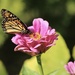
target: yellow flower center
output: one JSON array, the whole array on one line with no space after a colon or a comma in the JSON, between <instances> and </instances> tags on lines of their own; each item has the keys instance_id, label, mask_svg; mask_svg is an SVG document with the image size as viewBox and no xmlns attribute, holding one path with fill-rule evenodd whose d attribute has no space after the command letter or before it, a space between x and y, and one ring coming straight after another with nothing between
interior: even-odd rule
<instances>
[{"instance_id":1,"label":"yellow flower center","mask_svg":"<svg viewBox=\"0 0 75 75\"><path fill-rule=\"evenodd\" d=\"M39 40L41 37L42 36L38 33L32 33L30 36L31 38L35 40Z\"/></svg>"}]
</instances>

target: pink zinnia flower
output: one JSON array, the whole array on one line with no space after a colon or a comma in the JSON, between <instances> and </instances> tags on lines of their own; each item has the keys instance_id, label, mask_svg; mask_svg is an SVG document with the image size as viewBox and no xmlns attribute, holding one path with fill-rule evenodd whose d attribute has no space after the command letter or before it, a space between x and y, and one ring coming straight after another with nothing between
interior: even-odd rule
<instances>
[{"instance_id":1,"label":"pink zinnia flower","mask_svg":"<svg viewBox=\"0 0 75 75\"><path fill-rule=\"evenodd\" d=\"M33 22L33 26L28 27L28 29L33 33L29 34L17 34L12 38L12 42L17 45L14 50L17 51L21 51L26 53L32 56L42 53L48 50L48 48L49 48L55 44L56 43L54 43L56 39L57 41L57 36L58 36L55 31L55 29L52 29L49 25L49 23L45 20L44 20L41 18L36 18L38 19L34 19Z\"/></svg>"},{"instance_id":2,"label":"pink zinnia flower","mask_svg":"<svg viewBox=\"0 0 75 75\"><path fill-rule=\"evenodd\" d=\"M66 66L65 64L65 68L70 75L75 75L75 60L73 64L73 62L69 62Z\"/></svg>"}]
</instances>

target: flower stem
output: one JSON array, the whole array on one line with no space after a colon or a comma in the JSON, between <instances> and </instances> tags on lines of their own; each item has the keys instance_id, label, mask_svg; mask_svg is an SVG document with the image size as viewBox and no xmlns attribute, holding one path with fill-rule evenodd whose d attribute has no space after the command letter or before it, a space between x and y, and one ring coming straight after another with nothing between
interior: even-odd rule
<instances>
[{"instance_id":1,"label":"flower stem","mask_svg":"<svg viewBox=\"0 0 75 75\"><path fill-rule=\"evenodd\" d=\"M37 61L40 66L42 73L42 75L44 75L43 69L41 61L41 54L40 54L35 57L37 57Z\"/></svg>"}]
</instances>

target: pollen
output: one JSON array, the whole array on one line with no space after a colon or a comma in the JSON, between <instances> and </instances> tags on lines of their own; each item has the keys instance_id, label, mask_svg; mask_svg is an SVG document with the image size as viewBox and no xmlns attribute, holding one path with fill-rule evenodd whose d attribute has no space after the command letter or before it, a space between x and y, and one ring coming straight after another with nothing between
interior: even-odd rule
<instances>
[{"instance_id":1,"label":"pollen","mask_svg":"<svg viewBox=\"0 0 75 75\"><path fill-rule=\"evenodd\" d=\"M41 36L39 33L33 33L29 36L34 40L40 40Z\"/></svg>"}]
</instances>

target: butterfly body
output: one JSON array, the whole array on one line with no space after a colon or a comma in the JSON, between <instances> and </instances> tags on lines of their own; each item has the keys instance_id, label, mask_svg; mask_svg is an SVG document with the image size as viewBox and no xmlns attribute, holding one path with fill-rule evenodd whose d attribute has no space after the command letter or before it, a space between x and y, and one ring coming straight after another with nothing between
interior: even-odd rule
<instances>
[{"instance_id":1,"label":"butterfly body","mask_svg":"<svg viewBox=\"0 0 75 75\"><path fill-rule=\"evenodd\" d=\"M30 33L30 31L24 23L15 15L9 11L5 9L3 9L2 8L1 13L4 19L2 23L2 27L5 32L8 33L12 34L17 33L21 33L26 34Z\"/></svg>"}]
</instances>

